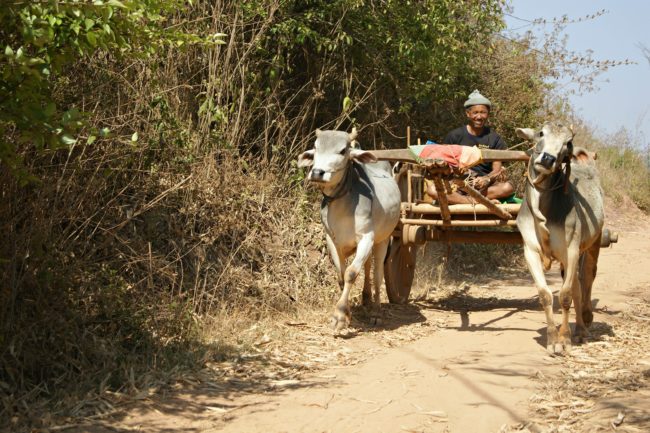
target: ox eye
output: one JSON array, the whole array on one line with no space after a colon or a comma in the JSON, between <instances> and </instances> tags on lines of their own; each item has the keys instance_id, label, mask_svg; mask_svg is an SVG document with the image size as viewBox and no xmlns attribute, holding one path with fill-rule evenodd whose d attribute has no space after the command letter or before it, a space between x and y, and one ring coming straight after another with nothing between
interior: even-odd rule
<instances>
[{"instance_id":1,"label":"ox eye","mask_svg":"<svg viewBox=\"0 0 650 433\"><path fill-rule=\"evenodd\" d=\"M347 150L347 148L342 149L339 153L341 155L345 155L345 154Z\"/></svg>"},{"instance_id":2,"label":"ox eye","mask_svg":"<svg viewBox=\"0 0 650 433\"><path fill-rule=\"evenodd\" d=\"M544 135L543 131L540 131L539 134L540 137L543 137Z\"/></svg>"}]
</instances>

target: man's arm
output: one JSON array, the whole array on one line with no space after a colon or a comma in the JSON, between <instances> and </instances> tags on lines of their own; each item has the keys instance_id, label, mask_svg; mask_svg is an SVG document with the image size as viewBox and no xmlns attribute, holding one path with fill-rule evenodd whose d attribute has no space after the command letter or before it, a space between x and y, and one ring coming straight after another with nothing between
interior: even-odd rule
<instances>
[{"instance_id":1,"label":"man's arm","mask_svg":"<svg viewBox=\"0 0 650 433\"><path fill-rule=\"evenodd\" d=\"M502 161L493 161L492 166L492 171L486 175L479 177L475 179L474 184L477 189L484 189L495 183L495 181L502 173L504 169ZM490 148L496 150L504 150L508 148L502 138L497 134L494 143Z\"/></svg>"}]
</instances>

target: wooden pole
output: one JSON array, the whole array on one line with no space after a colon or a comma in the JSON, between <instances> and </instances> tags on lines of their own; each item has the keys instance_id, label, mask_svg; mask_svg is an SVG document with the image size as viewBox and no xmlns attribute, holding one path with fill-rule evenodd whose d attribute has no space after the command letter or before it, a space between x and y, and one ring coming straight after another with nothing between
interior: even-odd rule
<instances>
[{"instance_id":1,"label":"wooden pole","mask_svg":"<svg viewBox=\"0 0 650 433\"><path fill-rule=\"evenodd\" d=\"M469 227L479 227L502 226L507 226L512 227L516 226L516 220L452 220L447 223L442 220L403 218L401 220L402 224L422 225L429 226L446 226Z\"/></svg>"},{"instance_id":2,"label":"wooden pole","mask_svg":"<svg viewBox=\"0 0 650 433\"><path fill-rule=\"evenodd\" d=\"M530 157L527 153L523 151L501 150L485 149L481 149L481 158L483 162L504 161L528 161Z\"/></svg>"},{"instance_id":3,"label":"wooden pole","mask_svg":"<svg viewBox=\"0 0 650 433\"><path fill-rule=\"evenodd\" d=\"M386 149L384 150L374 150L368 151L380 160L399 162L417 163L417 160L414 154L408 149Z\"/></svg>"},{"instance_id":4,"label":"wooden pole","mask_svg":"<svg viewBox=\"0 0 650 433\"><path fill-rule=\"evenodd\" d=\"M445 188L442 181L439 176L434 176L433 181L435 185L437 195L437 199L440 205L440 208L443 221L447 222L451 222L451 217L447 195Z\"/></svg>"},{"instance_id":5,"label":"wooden pole","mask_svg":"<svg viewBox=\"0 0 650 433\"><path fill-rule=\"evenodd\" d=\"M512 219L512 215L508 212L499 208L496 204L491 201L484 196L478 191L471 186L465 181L457 181L461 190L465 191L468 194L475 200L481 204L485 206L494 214L503 219Z\"/></svg>"},{"instance_id":6,"label":"wooden pole","mask_svg":"<svg viewBox=\"0 0 650 433\"><path fill-rule=\"evenodd\" d=\"M501 161L505 162L512 161L527 161L529 157L525 152L517 151L493 150L482 150L483 160L484 162ZM401 149L392 149L374 150L370 151L380 160L386 160L410 162L416 163L418 161L408 148ZM407 135L407 145L410 146L410 135Z\"/></svg>"},{"instance_id":7,"label":"wooden pole","mask_svg":"<svg viewBox=\"0 0 650 433\"><path fill-rule=\"evenodd\" d=\"M451 215L469 215L478 214L476 215L492 214L492 210L481 204L454 204L449 206L449 211ZM431 215L441 215L442 211L440 207L429 204L419 204L403 203L402 206L407 212L411 212L416 214ZM515 215L519 212L521 205L519 204L502 204L497 206L510 214Z\"/></svg>"},{"instance_id":8,"label":"wooden pole","mask_svg":"<svg viewBox=\"0 0 650 433\"><path fill-rule=\"evenodd\" d=\"M473 243L490 244L494 243L503 244L521 244L523 241L521 234L517 232L487 231L468 231L446 230L432 229L434 230L427 230L427 241L439 241L453 243Z\"/></svg>"}]
</instances>

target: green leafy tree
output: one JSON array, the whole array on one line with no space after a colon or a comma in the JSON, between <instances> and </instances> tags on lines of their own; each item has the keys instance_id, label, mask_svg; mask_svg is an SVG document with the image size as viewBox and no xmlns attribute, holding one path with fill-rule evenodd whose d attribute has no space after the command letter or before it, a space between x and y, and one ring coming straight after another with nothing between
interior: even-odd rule
<instances>
[{"instance_id":1,"label":"green leafy tree","mask_svg":"<svg viewBox=\"0 0 650 433\"><path fill-rule=\"evenodd\" d=\"M476 81L478 72L477 56L490 50L493 34L502 28L502 0L444 0L367 2L356 0L295 0L279 2L247 2L239 5L231 4L225 15L241 17L242 24L233 25L232 29L245 28L242 45L251 44L255 49L243 68L240 60L251 51L241 47L241 55L229 57L229 51L214 57L214 66L207 69L218 71L218 75L210 75L200 116L205 115L204 125L208 125L233 146L249 146L254 154L260 152L273 159L283 164L295 157L296 152L315 127L348 128L352 123L370 128L364 132L364 140L403 133L406 124L441 125L440 107L448 107L449 101L467 95L469 84ZM249 115L252 123L243 127L242 119ZM286 133L289 122L293 124L291 137ZM233 87L246 88L241 92L233 91Z\"/></svg>"},{"instance_id":2,"label":"green leafy tree","mask_svg":"<svg viewBox=\"0 0 650 433\"><path fill-rule=\"evenodd\" d=\"M330 52L337 52L341 62L363 89L375 82L378 89L389 90L392 108L402 111L409 111L413 103L435 99L442 101L465 91L462 85L476 75L477 69L472 62L477 51L486 50L490 44L491 35L501 28L501 1L497 0L479 2L471 1L438 0L416 1L389 1L373 3L349 0L334 2L313 2L314 4L325 3L315 12L308 10L281 25L293 24L296 41L309 43L314 61Z\"/></svg>"},{"instance_id":3,"label":"green leafy tree","mask_svg":"<svg viewBox=\"0 0 650 433\"><path fill-rule=\"evenodd\" d=\"M178 46L200 42L221 42L219 36L202 38L190 33L174 29L165 29L165 18L185 3L179 0L95 0L91 1L69 0L43 0L38 2L14 0L0 8L0 162L25 176L18 148L27 146L37 150L54 149L74 144L77 140L77 134L84 125L84 116L77 107L60 106L54 91L55 83L72 66L100 50L117 58L127 56L147 56L167 45ZM90 143L98 137L91 133L87 139Z\"/></svg>"}]
</instances>

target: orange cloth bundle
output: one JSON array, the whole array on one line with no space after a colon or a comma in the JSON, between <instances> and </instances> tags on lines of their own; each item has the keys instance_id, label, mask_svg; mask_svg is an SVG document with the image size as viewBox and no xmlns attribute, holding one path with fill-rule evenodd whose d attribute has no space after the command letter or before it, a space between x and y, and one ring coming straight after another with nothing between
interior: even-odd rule
<instances>
[{"instance_id":1,"label":"orange cloth bundle","mask_svg":"<svg viewBox=\"0 0 650 433\"><path fill-rule=\"evenodd\" d=\"M411 149L415 155L422 159L439 159L445 161L451 166L463 169L472 167L482 162L480 148L460 145L452 145L426 144L428 145L411 146Z\"/></svg>"}]
</instances>

